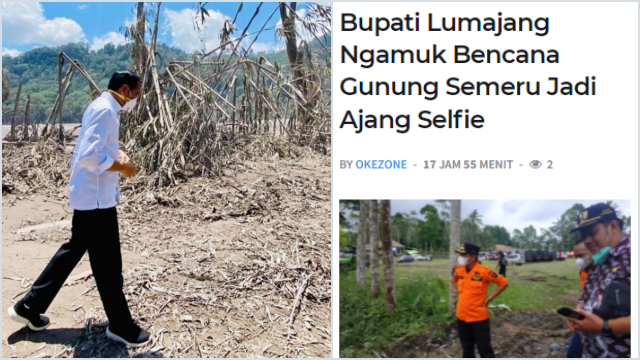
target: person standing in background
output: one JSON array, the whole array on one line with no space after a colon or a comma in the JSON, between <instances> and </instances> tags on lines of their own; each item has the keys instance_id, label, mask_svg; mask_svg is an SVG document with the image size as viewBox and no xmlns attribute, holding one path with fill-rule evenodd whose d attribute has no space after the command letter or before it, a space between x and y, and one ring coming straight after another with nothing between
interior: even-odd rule
<instances>
[{"instance_id":1,"label":"person standing in background","mask_svg":"<svg viewBox=\"0 0 640 360\"><path fill-rule=\"evenodd\" d=\"M588 277L588 275L593 263L591 258L591 254L587 248L583 240L579 239L574 246L574 255L576 259L576 265L580 268L579 275L582 290L584 290L584 285ZM582 350L582 343L579 333L574 333L567 350L567 358L581 358L583 353Z\"/></svg>"},{"instance_id":2,"label":"person standing in background","mask_svg":"<svg viewBox=\"0 0 640 360\"><path fill-rule=\"evenodd\" d=\"M503 252L501 250L499 253L498 263L495 270L498 270L499 267L499 275L500 275L506 278L506 271L507 261L505 256Z\"/></svg>"}]
</instances>

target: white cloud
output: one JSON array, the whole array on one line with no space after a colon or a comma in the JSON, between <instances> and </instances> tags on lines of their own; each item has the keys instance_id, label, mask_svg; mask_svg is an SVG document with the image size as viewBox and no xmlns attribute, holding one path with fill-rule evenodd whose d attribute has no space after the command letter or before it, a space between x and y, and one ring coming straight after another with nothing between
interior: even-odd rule
<instances>
[{"instance_id":1,"label":"white cloud","mask_svg":"<svg viewBox=\"0 0 640 360\"><path fill-rule=\"evenodd\" d=\"M90 50L95 51L102 49L105 45L110 43L117 46L127 43L127 41L123 35L119 33L115 32L110 32L100 37L94 37L94 38L90 46Z\"/></svg>"},{"instance_id":2,"label":"white cloud","mask_svg":"<svg viewBox=\"0 0 640 360\"><path fill-rule=\"evenodd\" d=\"M84 10L89 7L87 6L89 5L83 4L78 4L77 7L78 10Z\"/></svg>"},{"instance_id":3,"label":"white cloud","mask_svg":"<svg viewBox=\"0 0 640 360\"><path fill-rule=\"evenodd\" d=\"M188 52L192 52L198 50L202 50L202 43L201 36L205 41L206 50L209 51L219 46L220 42L219 35L222 28L226 20L230 20L230 17L216 10L208 9L209 17L205 17L205 25L200 27L200 34L194 24L194 20L198 21L200 26L200 17L196 18L196 14L192 9L188 8L177 11L166 9L164 13L165 17L164 32L170 34L171 38L171 45ZM274 44L257 41L250 48L255 52L271 52L280 48ZM253 40L253 36L247 36L241 42L241 46L248 47Z\"/></svg>"},{"instance_id":4,"label":"white cloud","mask_svg":"<svg viewBox=\"0 0 640 360\"><path fill-rule=\"evenodd\" d=\"M258 53L262 52L269 53L283 49L284 49L284 44L275 44L257 41L252 44L250 43L254 40L254 36L246 36L241 42L241 48L247 49L251 45L250 50L254 52L254 53Z\"/></svg>"},{"instance_id":5,"label":"white cloud","mask_svg":"<svg viewBox=\"0 0 640 360\"><path fill-rule=\"evenodd\" d=\"M6 48L2 48L2 56L6 56L7 55L11 57L14 57L18 56L21 52L19 50Z\"/></svg>"},{"instance_id":6,"label":"white cloud","mask_svg":"<svg viewBox=\"0 0 640 360\"><path fill-rule=\"evenodd\" d=\"M275 50L274 46L275 45L257 41L251 46L251 50L252 50L257 53L262 52L271 52Z\"/></svg>"},{"instance_id":7,"label":"white cloud","mask_svg":"<svg viewBox=\"0 0 640 360\"><path fill-rule=\"evenodd\" d=\"M125 18L124 26L127 27L131 27L136 21L136 17L137 16L133 15L132 16L126 19Z\"/></svg>"},{"instance_id":8,"label":"white cloud","mask_svg":"<svg viewBox=\"0 0 640 360\"><path fill-rule=\"evenodd\" d=\"M3 42L17 44L33 44L54 46L59 45L63 45L72 42L85 42L86 38L80 25L72 19L61 17L50 19L45 18L44 10L40 3L18 2L3 2L2 24Z\"/></svg>"},{"instance_id":9,"label":"white cloud","mask_svg":"<svg viewBox=\"0 0 640 360\"><path fill-rule=\"evenodd\" d=\"M199 33L194 24L196 13L190 7L179 11L165 9L164 14L166 19L164 26L166 32L170 33L172 41L171 45L189 52L202 49L202 43L200 37L202 37L205 41L206 50L211 50L219 45L219 33L224 23L229 17L215 10L207 10L210 16L205 18L204 27L202 25Z\"/></svg>"}]
</instances>

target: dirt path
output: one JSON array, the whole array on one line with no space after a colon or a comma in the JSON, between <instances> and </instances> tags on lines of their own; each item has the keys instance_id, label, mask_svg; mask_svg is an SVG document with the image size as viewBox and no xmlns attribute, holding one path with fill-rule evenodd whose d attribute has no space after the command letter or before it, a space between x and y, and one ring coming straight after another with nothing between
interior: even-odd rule
<instances>
[{"instance_id":1,"label":"dirt path","mask_svg":"<svg viewBox=\"0 0 640 360\"><path fill-rule=\"evenodd\" d=\"M119 357L134 356L159 357L330 357L331 335L330 287L330 160L323 158L296 162L274 161L263 163L247 162L219 180L195 179L166 194L146 194L148 202L124 203L119 210L124 265L125 291L136 320L153 334L151 343L142 349L129 351L108 341L104 334L105 317L92 277L83 278L63 288L47 313L53 322L49 330L35 334L10 321L3 308L3 357ZM19 299L59 247L69 236L71 215L61 199L51 199L40 195L30 196L3 195L3 224L2 299L5 308ZM86 256L70 277L86 274L89 264Z\"/></svg>"},{"instance_id":2,"label":"dirt path","mask_svg":"<svg viewBox=\"0 0 640 360\"><path fill-rule=\"evenodd\" d=\"M497 358L533 358L537 357L550 358L565 358L567 349L572 333L565 327L563 318L556 314L527 311L496 311L496 316L491 318L492 347ZM432 333L425 333L409 335L399 340L386 351L385 355L396 358L408 357L435 358L458 358L462 356L462 351L455 326L449 330L447 338L443 339Z\"/></svg>"}]
</instances>

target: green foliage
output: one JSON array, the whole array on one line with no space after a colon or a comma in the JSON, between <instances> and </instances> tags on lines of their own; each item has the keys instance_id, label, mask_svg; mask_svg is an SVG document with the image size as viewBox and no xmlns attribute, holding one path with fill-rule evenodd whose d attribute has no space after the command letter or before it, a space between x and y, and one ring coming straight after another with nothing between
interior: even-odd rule
<instances>
[{"instance_id":1,"label":"green foliage","mask_svg":"<svg viewBox=\"0 0 640 360\"><path fill-rule=\"evenodd\" d=\"M390 314L386 314L386 301L384 295L384 282L381 276L382 291L379 299L371 299L369 289L358 289L354 272L340 274L340 339L341 357L371 357L371 349L380 349L390 344L399 338L410 333L429 330L434 326L439 327L446 327L448 305L447 300L447 285L437 277L405 280L396 277L396 310Z\"/></svg>"},{"instance_id":2,"label":"green foliage","mask_svg":"<svg viewBox=\"0 0 640 360\"><path fill-rule=\"evenodd\" d=\"M30 118L30 123L42 123L46 121L52 108L58 93L58 52L63 51L72 59L80 63L101 89L106 89L110 78L114 72L133 68L130 55L132 45L117 45L109 44L97 51L90 50L88 44L82 43L72 43L57 47L40 47L23 53L16 57L2 56L2 65L13 88L17 88L19 83L23 84L21 106L24 106L26 95L31 95ZM88 82L79 74L75 73L72 83L65 98L62 117L63 123L80 123L86 107L91 100ZM158 69L164 69L172 61L180 60L187 61L193 60L193 54L189 54L179 49L160 43L156 47ZM250 58L257 58L263 55L269 62L279 64L283 71L288 72L288 62L286 51L282 50L274 53L263 53L255 54L251 52ZM322 61L329 61L330 57L328 52L324 50L318 41L314 40L309 45L313 54L317 53ZM3 105L3 113L13 110L15 98L10 98ZM332 37L328 36L323 42L330 44ZM62 74L63 78L69 65L65 64ZM10 123L10 117L6 116L2 123ZM224 81L219 81L219 86L224 86ZM223 56L222 61L228 60L228 56Z\"/></svg>"},{"instance_id":3,"label":"green foliage","mask_svg":"<svg viewBox=\"0 0 640 360\"><path fill-rule=\"evenodd\" d=\"M343 230L342 227L341 227L339 231L339 246L342 248L346 247L348 244L349 240L347 231Z\"/></svg>"},{"instance_id":4,"label":"green foliage","mask_svg":"<svg viewBox=\"0 0 640 360\"><path fill-rule=\"evenodd\" d=\"M461 242L469 242L479 245L483 251L492 251L495 245L507 245L520 250L531 249L538 249L558 251L572 251L574 244L578 237L579 233L570 233L576 226L575 220L578 213L585 210L585 206L577 202L559 216L553 224L548 228L537 229L531 225L521 229L515 229L512 234L503 226L499 225L483 224L482 215L476 210L472 211L467 218L462 220L461 229ZM438 208L430 204L426 204L419 212L425 219L419 219L414 212L410 215L403 213L396 213L391 218L392 235L393 239L408 247L416 248L422 253L426 251L431 254L441 250L448 250L450 206L448 200L436 200ZM621 213L618 205L612 201L608 201L617 211L618 215L625 225L623 231L626 235L630 235L630 224L631 218ZM359 202L352 200L340 201L341 211L347 211L353 215L359 208ZM341 215L340 222L347 234L346 238L352 239L352 231L358 231L349 222L346 216Z\"/></svg>"},{"instance_id":5,"label":"green foliage","mask_svg":"<svg viewBox=\"0 0 640 360\"><path fill-rule=\"evenodd\" d=\"M421 248L430 250L440 249L444 243L443 238L445 231L444 223L440 218L437 209L432 205L428 204L419 211L425 216L425 221L421 223L418 231L421 242Z\"/></svg>"}]
</instances>

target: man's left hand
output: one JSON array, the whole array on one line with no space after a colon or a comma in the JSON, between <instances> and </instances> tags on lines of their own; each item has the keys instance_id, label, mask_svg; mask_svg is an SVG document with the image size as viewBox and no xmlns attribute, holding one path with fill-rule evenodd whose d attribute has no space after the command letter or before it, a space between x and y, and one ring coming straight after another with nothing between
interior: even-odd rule
<instances>
[{"instance_id":1,"label":"man's left hand","mask_svg":"<svg viewBox=\"0 0 640 360\"><path fill-rule=\"evenodd\" d=\"M594 333L602 333L602 328L603 320L599 316L586 312L582 310L576 310L576 312L586 317L582 320L571 318L566 318L573 326L576 331L580 331Z\"/></svg>"},{"instance_id":2,"label":"man's left hand","mask_svg":"<svg viewBox=\"0 0 640 360\"><path fill-rule=\"evenodd\" d=\"M485 300L485 301L482 307L483 308L487 307L487 306L492 299L491 297L487 297Z\"/></svg>"},{"instance_id":3,"label":"man's left hand","mask_svg":"<svg viewBox=\"0 0 640 360\"><path fill-rule=\"evenodd\" d=\"M130 162L130 159L126 153L125 153L121 150L119 150L119 158L118 160L122 163L126 163Z\"/></svg>"}]
</instances>

